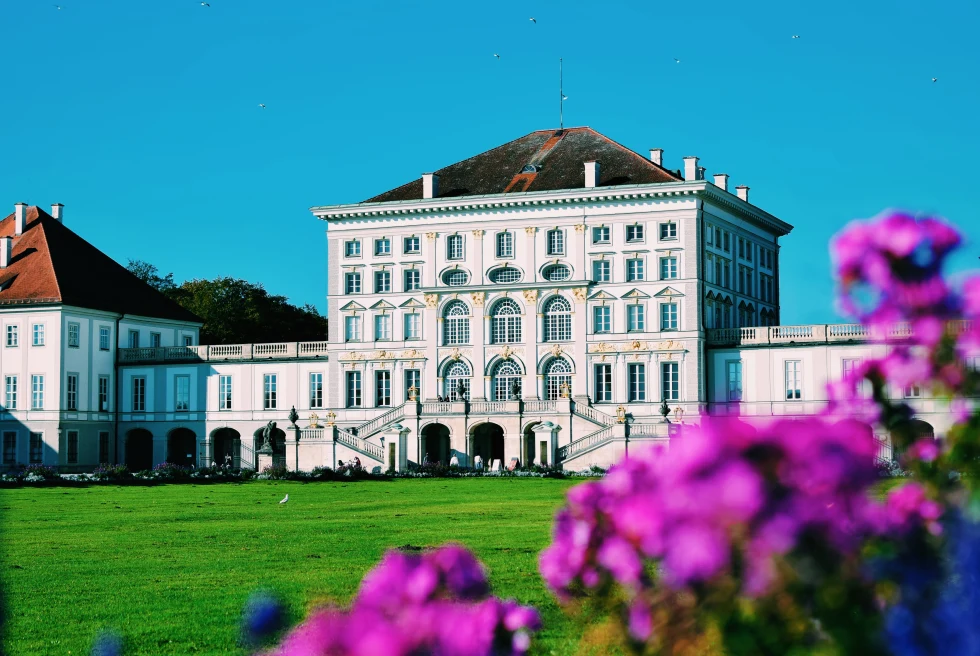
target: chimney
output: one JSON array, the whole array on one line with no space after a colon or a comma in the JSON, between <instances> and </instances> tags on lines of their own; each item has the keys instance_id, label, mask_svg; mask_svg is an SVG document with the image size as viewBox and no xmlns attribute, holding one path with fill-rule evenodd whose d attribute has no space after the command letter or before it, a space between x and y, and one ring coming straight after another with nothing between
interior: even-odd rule
<instances>
[{"instance_id":1,"label":"chimney","mask_svg":"<svg viewBox=\"0 0 980 656\"><path fill-rule=\"evenodd\" d=\"M15 203L15 235L21 235L26 229L26 215L27 203Z\"/></svg>"},{"instance_id":2,"label":"chimney","mask_svg":"<svg viewBox=\"0 0 980 656\"><path fill-rule=\"evenodd\" d=\"M60 203L54 203L51 208L50 216L59 222L59 223L63 223L63 211L64 205Z\"/></svg>"},{"instance_id":3,"label":"chimney","mask_svg":"<svg viewBox=\"0 0 980 656\"><path fill-rule=\"evenodd\" d=\"M714 184L718 187L725 191L728 191L728 183L729 175L724 173L719 173L714 175Z\"/></svg>"},{"instance_id":4,"label":"chimney","mask_svg":"<svg viewBox=\"0 0 980 656\"><path fill-rule=\"evenodd\" d=\"M423 198L426 199L437 198L439 191L438 187L439 179L439 175L435 173L424 173L422 177L423 183Z\"/></svg>"},{"instance_id":5,"label":"chimney","mask_svg":"<svg viewBox=\"0 0 980 656\"><path fill-rule=\"evenodd\" d=\"M0 238L0 269L6 269L10 264L12 253L12 238L8 236Z\"/></svg>"},{"instance_id":6,"label":"chimney","mask_svg":"<svg viewBox=\"0 0 980 656\"><path fill-rule=\"evenodd\" d=\"M598 186L600 175L600 162L590 161L585 162L585 188L593 188Z\"/></svg>"},{"instance_id":7,"label":"chimney","mask_svg":"<svg viewBox=\"0 0 980 656\"><path fill-rule=\"evenodd\" d=\"M743 185L736 187L736 192L738 197L743 201L748 202L749 188L750 187Z\"/></svg>"},{"instance_id":8,"label":"chimney","mask_svg":"<svg viewBox=\"0 0 980 656\"><path fill-rule=\"evenodd\" d=\"M650 160L655 164L662 167L663 149L661 148L650 149Z\"/></svg>"},{"instance_id":9,"label":"chimney","mask_svg":"<svg viewBox=\"0 0 980 656\"><path fill-rule=\"evenodd\" d=\"M699 158L694 156L683 157L684 163L684 177L685 181L694 181L698 179L698 162Z\"/></svg>"}]
</instances>

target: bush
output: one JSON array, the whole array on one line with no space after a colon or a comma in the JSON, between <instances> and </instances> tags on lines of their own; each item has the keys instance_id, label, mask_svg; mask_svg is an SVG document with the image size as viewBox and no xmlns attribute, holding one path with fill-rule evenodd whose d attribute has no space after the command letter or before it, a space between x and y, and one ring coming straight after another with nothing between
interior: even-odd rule
<instances>
[{"instance_id":1,"label":"bush","mask_svg":"<svg viewBox=\"0 0 980 656\"><path fill-rule=\"evenodd\" d=\"M119 481L132 478L132 475L125 464L113 465L105 463L100 465L92 472L92 477L100 481Z\"/></svg>"},{"instance_id":2,"label":"bush","mask_svg":"<svg viewBox=\"0 0 980 656\"><path fill-rule=\"evenodd\" d=\"M273 480L288 480L290 473L286 466L281 464L267 465L262 471L260 475L261 478Z\"/></svg>"}]
</instances>

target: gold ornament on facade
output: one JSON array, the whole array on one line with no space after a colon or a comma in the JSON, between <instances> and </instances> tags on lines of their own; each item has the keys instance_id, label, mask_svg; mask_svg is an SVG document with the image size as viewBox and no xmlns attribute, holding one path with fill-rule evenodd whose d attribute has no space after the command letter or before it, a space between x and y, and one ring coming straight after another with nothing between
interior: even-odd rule
<instances>
[{"instance_id":1,"label":"gold ornament on facade","mask_svg":"<svg viewBox=\"0 0 980 656\"><path fill-rule=\"evenodd\" d=\"M644 348L644 344L641 341L637 340L633 340L630 345L631 350L640 350Z\"/></svg>"},{"instance_id":2,"label":"gold ornament on facade","mask_svg":"<svg viewBox=\"0 0 980 656\"><path fill-rule=\"evenodd\" d=\"M550 350L551 354L556 358L562 356L563 350L560 344L555 344Z\"/></svg>"},{"instance_id":3,"label":"gold ornament on facade","mask_svg":"<svg viewBox=\"0 0 980 656\"><path fill-rule=\"evenodd\" d=\"M680 344L678 342L675 346L675 340L667 340L669 341L661 342L658 346L658 350L671 350L675 348L679 348Z\"/></svg>"},{"instance_id":4,"label":"gold ornament on facade","mask_svg":"<svg viewBox=\"0 0 980 656\"><path fill-rule=\"evenodd\" d=\"M319 421L319 416L314 412L310 414L309 421L310 422L308 428L320 428Z\"/></svg>"},{"instance_id":5,"label":"gold ornament on facade","mask_svg":"<svg viewBox=\"0 0 980 656\"><path fill-rule=\"evenodd\" d=\"M570 387L567 382L563 381L559 387L559 392L560 398L565 398L565 399L569 398L570 394Z\"/></svg>"},{"instance_id":6,"label":"gold ornament on facade","mask_svg":"<svg viewBox=\"0 0 980 656\"><path fill-rule=\"evenodd\" d=\"M512 348L507 344L500 352L500 356L504 359L510 359L514 352Z\"/></svg>"},{"instance_id":7,"label":"gold ornament on facade","mask_svg":"<svg viewBox=\"0 0 980 656\"><path fill-rule=\"evenodd\" d=\"M408 388L409 401L416 401L418 393L418 386L413 385Z\"/></svg>"},{"instance_id":8,"label":"gold ornament on facade","mask_svg":"<svg viewBox=\"0 0 980 656\"><path fill-rule=\"evenodd\" d=\"M482 239L485 233L485 231L481 229L471 231L475 239Z\"/></svg>"},{"instance_id":9,"label":"gold ornament on facade","mask_svg":"<svg viewBox=\"0 0 980 656\"><path fill-rule=\"evenodd\" d=\"M478 307L482 307L484 304L486 296L486 292L471 292L471 298L474 306Z\"/></svg>"},{"instance_id":10,"label":"gold ornament on facade","mask_svg":"<svg viewBox=\"0 0 980 656\"><path fill-rule=\"evenodd\" d=\"M536 232L537 228L532 226L533 227L526 227L525 230L526 234L531 235L532 235Z\"/></svg>"},{"instance_id":11,"label":"gold ornament on facade","mask_svg":"<svg viewBox=\"0 0 980 656\"><path fill-rule=\"evenodd\" d=\"M429 232L425 234L427 240L430 241L435 241L437 237L437 233L435 232Z\"/></svg>"},{"instance_id":12,"label":"gold ornament on facade","mask_svg":"<svg viewBox=\"0 0 980 656\"><path fill-rule=\"evenodd\" d=\"M586 225L584 224L577 224L579 225L575 225L575 231L579 233L583 233L586 229Z\"/></svg>"},{"instance_id":13,"label":"gold ornament on facade","mask_svg":"<svg viewBox=\"0 0 980 656\"><path fill-rule=\"evenodd\" d=\"M461 359L461 353L459 348L453 348L453 349L450 356L452 360L457 361Z\"/></svg>"},{"instance_id":14,"label":"gold ornament on facade","mask_svg":"<svg viewBox=\"0 0 980 656\"><path fill-rule=\"evenodd\" d=\"M617 423L626 423L626 410L623 405L619 405L616 411Z\"/></svg>"},{"instance_id":15,"label":"gold ornament on facade","mask_svg":"<svg viewBox=\"0 0 980 656\"><path fill-rule=\"evenodd\" d=\"M404 358L414 359L419 358L424 358L424 353L416 349L410 349L412 350L407 350L402 353L401 357Z\"/></svg>"},{"instance_id":16,"label":"gold ornament on facade","mask_svg":"<svg viewBox=\"0 0 980 656\"><path fill-rule=\"evenodd\" d=\"M438 294L425 294L424 297L426 307L432 309L437 307L439 300Z\"/></svg>"},{"instance_id":17,"label":"gold ornament on facade","mask_svg":"<svg viewBox=\"0 0 980 656\"><path fill-rule=\"evenodd\" d=\"M375 358L378 359L390 359L394 357L394 353L390 351L382 350L376 351Z\"/></svg>"},{"instance_id":18,"label":"gold ornament on facade","mask_svg":"<svg viewBox=\"0 0 980 656\"><path fill-rule=\"evenodd\" d=\"M594 351L602 353L615 351L615 349L612 345L602 342L601 342L594 346Z\"/></svg>"},{"instance_id":19,"label":"gold ornament on facade","mask_svg":"<svg viewBox=\"0 0 980 656\"><path fill-rule=\"evenodd\" d=\"M528 303L536 303L538 296L538 290L535 289L523 290L523 295L525 299Z\"/></svg>"},{"instance_id":20,"label":"gold ornament on facade","mask_svg":"<svg viewBox=\"0 0 980 656\"><path fill-rule=\"evenodd\" d=\"M327 416L327 425L332 427L335 423L336 415L337 414L332 411L328 411Z\"/></svg>"},{"instance_id":21,"label":"gold ornament on facade","mask_svg":"<svg viewBox=\"0 0 980 656\"><path fill-rule=\"evenodd\" d=\"M587 298L587 288L573 288L572 292L574 298L576 302L581 303L586 302Z\"/></svg>"}]
</instances>

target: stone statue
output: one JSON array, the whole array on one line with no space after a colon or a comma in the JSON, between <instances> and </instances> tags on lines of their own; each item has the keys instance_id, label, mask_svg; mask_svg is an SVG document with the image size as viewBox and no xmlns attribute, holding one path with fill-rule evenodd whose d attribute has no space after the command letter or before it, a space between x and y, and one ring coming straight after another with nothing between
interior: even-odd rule
<instances>
[{"instance_id":1,"label":"stone statue","mask_svg":"<svg viewBox=\"0 0 980 656\"><path fill-rule=\"evenodd\" d=\"M514 400L519 400L521 396L521 387L519 381L513 380L511 387L511 395Z\"/></svg>"},{"instance_id":2,"label":"stone statue","mask_svg":"<svg viewBox=\"0 0 980 656\"><path fill-rule=\"evenodd\" d=\"M263 429L263 443L261 448L264 450L272 450L271 440L276 429L276 421L270 421Z\"/></svg>"},{"instance_id":3,"label":"stone statue","mask_svg":"<svg viewBox=\"0 0 980 656\"><path fill-rule=\"evenodd\" d=\"M569 398L570 394L570 388L569 384L564 380L559 387L559 394L561 398Z\"/></svg>"},{"instance_id":4,"label":"stone statue","mask_svg":"<svg viewBox=\"0 0 980 656\"><path fill-rule=\"evenodd\" d=\"M465 385L462 380L460 380L457 387L457 392L458 400L463 401L465 400L466 389Z\"/></svg>"}]
</instances>

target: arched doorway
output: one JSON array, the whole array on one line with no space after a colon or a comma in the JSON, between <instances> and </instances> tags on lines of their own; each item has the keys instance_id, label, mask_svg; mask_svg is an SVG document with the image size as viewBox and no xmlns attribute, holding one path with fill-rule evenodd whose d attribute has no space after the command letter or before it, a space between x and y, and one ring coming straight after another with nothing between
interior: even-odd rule
<instances>
[{"instance_id":1,"label":"arched doorway","mask_svg":"<svg viewBox=\"0 0 980 656\"><path fill-rule=\"evenodd\" d=\"M212 451L212 461L215 466L223 466L227 464L229 455L231 460L231 465L233 469L240 469L241 465L241 437L238 431L229 427L223 427L215 430L211 433Z\"/></svg>"},{"instance_id":2,"label":"arched doorway","mask_svg":"<svg viewBox=\"0 0 980 656\"><path fill-rule=\"evenodd\" d=\"M428 461L432 463L438 462L444 465L448 465L451 458L450 441L450 432L447 426L437 423L426 425L422 430L422 463L428 455Z\"/></svg>"},{"instance_id":3,"label":"arched doorway","mask_svg":"<svg viewBox=\"0 0 980 656\"><path fill-rule=\"evenodd\" d=\"M490 467L494 461L499 459L504 466L504 431L499 425L492 423L484 423L476 426L472 431L471 437L472 443L471 454L474 460L477 455L481 456L485 467Z\"/></svg>"},{"instance_id":4,"label":"arched doorway","mask_svg":"<svg viewBox=\"0 0 980 656\"><path fill-rule=\"evenodd\" d=\"M535 442L535 436L533 430L533 428L539 424L537 423L532 423L525 427L523 434L524 449L522 465L525 466L529 466L535 462L536 447Z\"/></svg>"},{"instance_id":5,"label":"arched doorway","mask_svg":"<svg viewBox=\"0 0 980 656\"><path fill-rule=\"evenodd\" d=\"M142 471L151 469L153 465L153 436L147 429L136 428L127 432L125 440L125 463L130 472Z\"/></svg>"},{"instance_id":6,"label":"arched doorway","mask_svg":"<svg viewBox=\"0 0 980 656\"><path fill-rule=\"evenodd\" d=\"M194 432L189 429L181 427L173 429L168 435L167 446L168 444L167 458L167 462L182 466L188 466L193 467L196 462L196 436Z\"/></svg>"},{"instance_id":7,"label":"arched doorway","mask_svg":"<svg viewBox=\"0 0 980 656\"><path fill-rule=\"evenodd\" d=\"M270 439L270 443L273 453L273 465L285 465L285 440L286 436L283 430L276 427L272 432ZM264 442L263 433L265 428L264 426L253 433L254 458L253 468L258 469L258 452L262 447Z\"/></svg>"}]
</instances>

